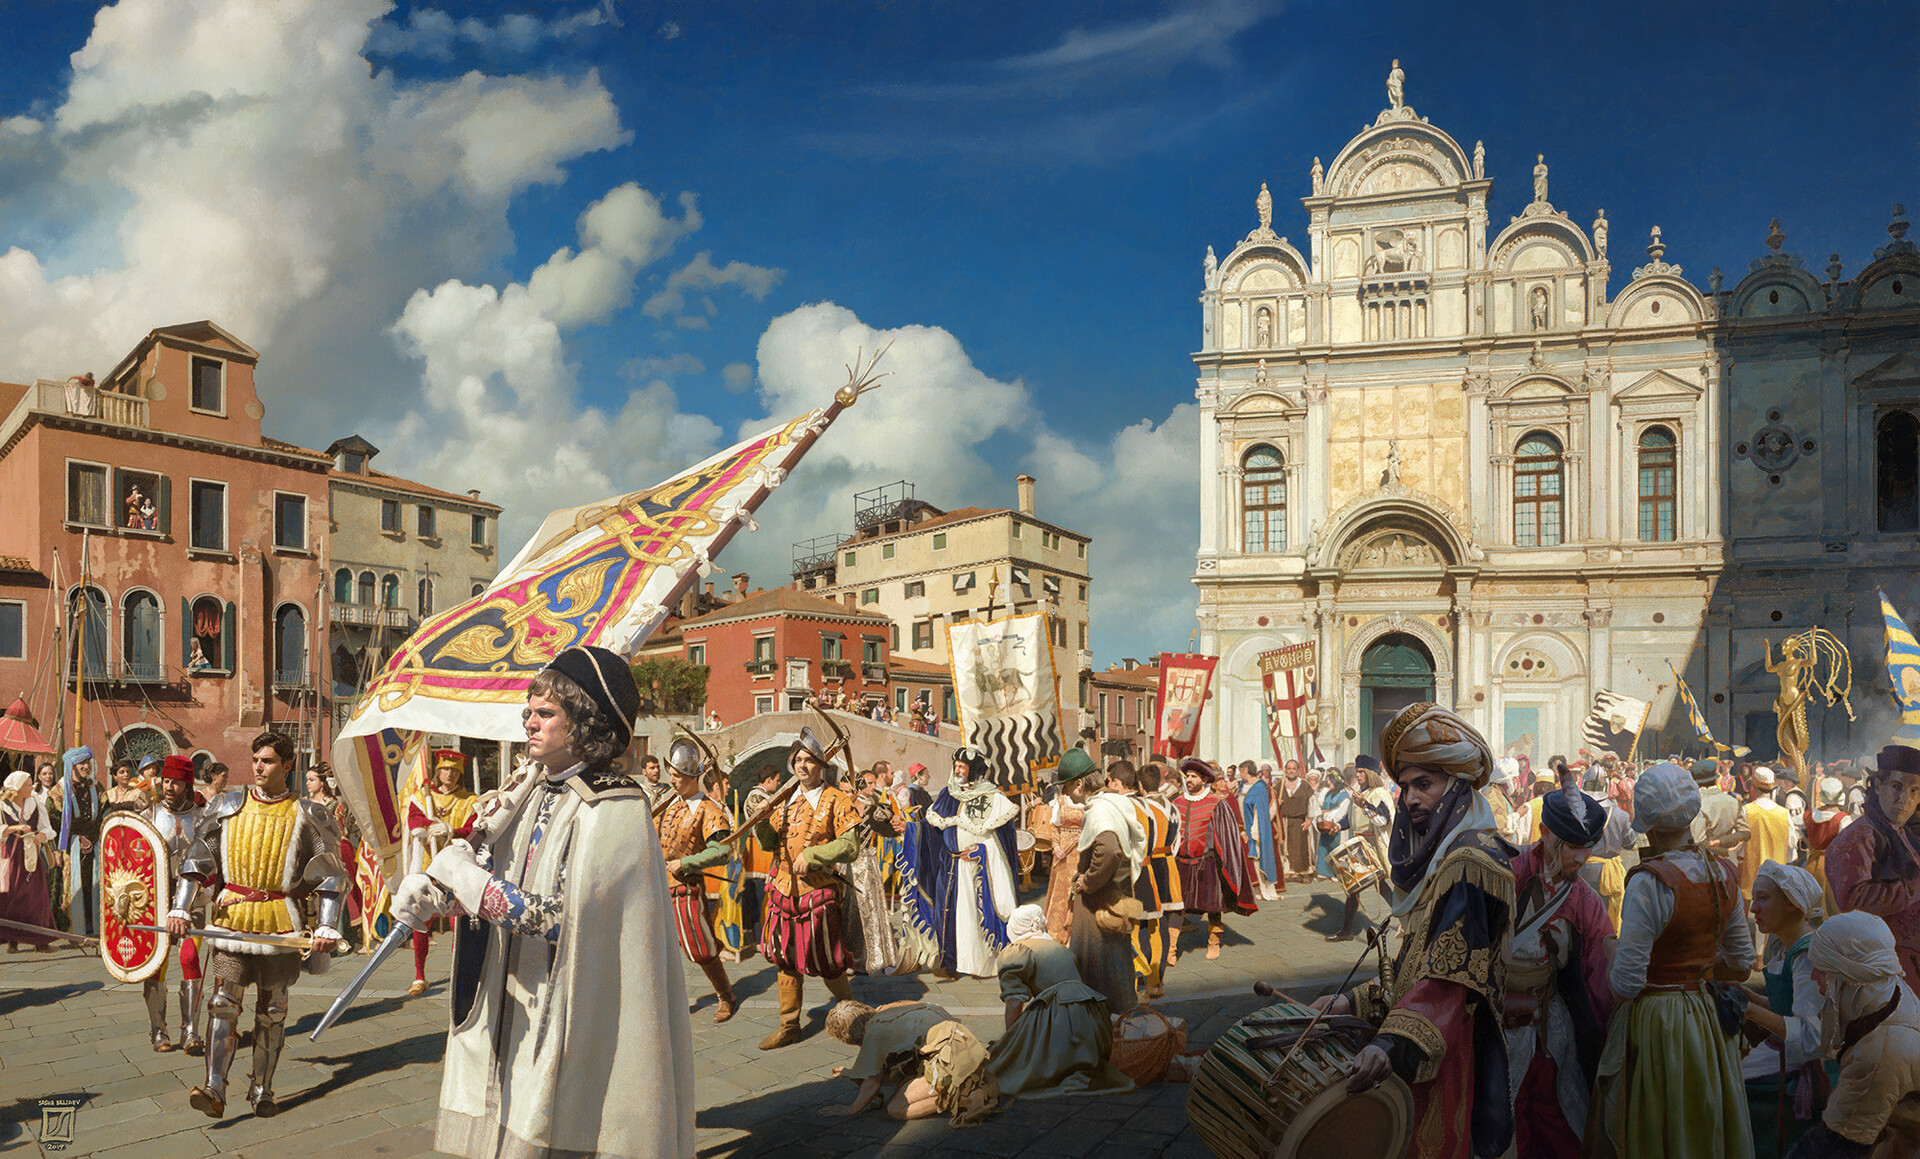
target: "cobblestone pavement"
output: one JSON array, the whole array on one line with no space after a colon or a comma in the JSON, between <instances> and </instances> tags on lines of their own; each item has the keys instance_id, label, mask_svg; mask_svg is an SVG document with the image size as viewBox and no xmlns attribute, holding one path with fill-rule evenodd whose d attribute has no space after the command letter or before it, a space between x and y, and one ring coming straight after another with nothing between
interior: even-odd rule
<instances>
[{"instance_id":1,"label":"cobblestone pavement","mask_svg":"<svg viewBox=\"0 0 1920 1159\"><path fill-rule=\"evenodd\" d=\"M243 1043L233 1066L229 1115L217 1123L187 1107L186 1091L203 1076L203 1060L151 1051L139 987L112 982L94 956L75 950L0 956L0 1150L17 1154L169 1159L312 1154L345 1146L362 1158L431 1155L446 1030L446 941L437 939L425 997L406 999L412 955L397 954L374 976L355 1007L316 1045L305 1036L363 959L342 956L325 977L305 977L293 993L287 1042L275 1081L283 1112L273 1119L256 1119L242 1099L252 1051ZM829 998L816 980L808 985L808 1039L774 1053L755 1047L774 1022L774 971L758 957L729 966L743 1008L731 1022L716 1026L699 972L687 971L696 1049L699 1146L701 1156L1076 1156L1102 1153L1110 1140L1137 1156L1204 1157L1208 1152L1185 1124L1186 1086L1162 1083L1124 1095L1010 1103L984 1125L952 1130L944 1120L898 1123L875 1111L854 1119L821 1117L817 1107L851 1100L853 1085L829 1075L854 1052L819 1032ZM1265 978L1303 996L1328 990L1352 964L1363 943L1328 944L1322 935L1337 927L1341 901L1328 888L1297 887L1250 918L1229 918L1226 950L1215 962L1204 958L1204 930L1190 925L1159 1010L1186 1020L1193 1049L1203 1045L1265 1002L1250 994L1250 983ZM1002 1007L993 981L914 977L853 980L855 995L871 1003L921 998L942 1004L989 1040L1002 1029ZM59 1125L51 1100L73 1105L71 1144L62 1149L44 1133Z\"/></svg>"}]
</instances>

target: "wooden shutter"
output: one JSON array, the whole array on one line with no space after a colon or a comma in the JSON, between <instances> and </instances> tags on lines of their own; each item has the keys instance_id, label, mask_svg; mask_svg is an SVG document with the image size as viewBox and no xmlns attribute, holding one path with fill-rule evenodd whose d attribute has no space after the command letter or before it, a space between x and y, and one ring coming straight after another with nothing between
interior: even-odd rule
<instances>
[{"instance_id":1,"label":"wooden shutter","mask_svg":"<svg viewBox=\"0 0 1920 1159\"><path fill-rule=\"evenodd\" d=\"M180 601L181 606L180 625L180 664L183 669L187 668L194 634L193 618L190 598L182 597Z\"/></svg>"},{"instance_id":2,"label":"wooden shutter","mask_svg":"<svg viewBox=\"0 0 1920 1159\"><path fill-rule=\"evenodd\" d=\"M236 672L237 624L236 605L229 600L224 606L222 629L222 656L224 668L230 673Z\"/></svg>"}]
</instances>

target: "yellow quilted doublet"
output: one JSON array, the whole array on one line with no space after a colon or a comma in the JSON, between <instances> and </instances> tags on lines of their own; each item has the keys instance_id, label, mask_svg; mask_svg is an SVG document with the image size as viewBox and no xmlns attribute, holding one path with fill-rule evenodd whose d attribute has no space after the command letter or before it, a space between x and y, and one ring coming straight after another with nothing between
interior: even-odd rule
<instances>
[{"instance_id":1,"label":"yellow quilted doublet","mask_svg":"<svg viewBox=\"0 0 1920 1159\"><path fill-rule=\"evenodd\" d=\"M284 891L289 847L295 832L298 816L295 797L268 804L249 796L242 810L224 824L222 836L224 878L230 884L266 891ZM221 902L236 901L230 907L223 904L215 920L229 929L253 933L284 933L296 930L290 903L284 899L261 901L237 901L231 893L223 892Z\"/></svg>"}]
</instances>

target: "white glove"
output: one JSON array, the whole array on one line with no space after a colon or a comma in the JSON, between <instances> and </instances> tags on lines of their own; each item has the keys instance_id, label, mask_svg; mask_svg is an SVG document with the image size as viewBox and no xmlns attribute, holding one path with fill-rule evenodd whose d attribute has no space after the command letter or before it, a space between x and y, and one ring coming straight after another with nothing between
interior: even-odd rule
<instances>
[{"instance_id":1,"label":"white glove","mask_svg":"<svg viewBox=\"0 0 1920 1159\"><path fill-rule=\"evenodd\" d=\"M394 919L417 931L425 929L432 918L453 911L452 899L440 884L422 873L414 873L406 876L398 883L389 901L389 911Z\"/></svg>"},{"instance_id":2,"label":"white glove","mask_svg":"<svg viewBox=\"0 0 1920 1159\"><path fill-rule=\"evenodd\" d=\"M430 837L436 840L444 840L450 837L452 831L444 821L433 821L427 826L427 831Z\"/></svg>"},{"instance_id":3,"label":"white glove","mask_svg":"<svg viewBox=\"0 0 1920 1159\"><path fill-rule=\"evenodd\" d=\"M464 842L457 841L450 844L437 855L427 869L426 874L447 890L467 914L480 913L482 900L486 889L493 879L491 874L477 863L472 848Z\"/></svg>"}]
</instances>

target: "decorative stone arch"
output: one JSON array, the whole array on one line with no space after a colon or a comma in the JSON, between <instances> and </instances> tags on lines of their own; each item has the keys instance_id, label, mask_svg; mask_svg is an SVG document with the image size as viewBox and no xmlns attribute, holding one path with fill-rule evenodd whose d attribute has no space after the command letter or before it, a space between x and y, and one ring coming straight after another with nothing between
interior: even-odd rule
<instances>
[{"instance_id":1,"label":"decorative stone arch","mask_svg":"<svg viewBox=\"0 0 1920 1159\"><path fill-rule=\"evenodd\" d=\"M1394 526L1421 535L1444 555L1442 566L1457 566L1469 558L1469 542L1456 521L1435 501L1412 492L1390 490L1351 504L1336 515L1320 537L1318 552L1309 564L1317 568L1331 568L1353 545L1377 532Z\"/></svg>"},{"instance_id":2,"label":"decorative stone arch","mask_svg":"<svg viewBox=\"0 0 1920 1159\"><path fill-rule=\"evenodd\" d=\"M1295 247L1283 238L1245 241L1234 250L1223 264L1219 284L1224 293L1239 293L1246 276L1259 268L1277 268L1291 279L1288 288L1300 288L1309 284L1308 263Z\"/></svg>"},{"instance_id":3,"label":"decorative stone arch","mask_svg":"<svg viewBox=\"0 0 1920 1159\"><path fill-rule=\"evenodd\" d=\"M1368 648L1385 636L1396 634L1408 635L1420 641L1434 662L1434 700L1444 707L1452 707L1456 702L1453 642L1422 616L1409 616L1395 612L1374 618L1359 627L1343 649L1339 674L1342 710L1341 728L1356 726L1358 719L1361 662Z\"/></svg>"},{"instance_id":4,"label":"decorative stone arch","mask_svg":"<svg viewBox=\"0 0 1920 1159\"><path fill-rule=\"evenodd\" d=\"M1823 312L1830 300L1825 287L1808 270L1784 261L1766 263L1742 280L1733 291L1728 312L1730 317L1759 317ZM1920 304L1920 295L1916 295L1916 302Z\"/></svg>"},{"instance_id":5,"label":"decorative stone arch","mask_svg":"<svg viewBox=\"0 0 1920 1159\"><path fill-rule=\"evenodd\" d=\"M1306 635L1301 639L1289 639L1282 633L1265 630L1242 636L1233 643L1222 658L1220 667L1223 675L1244 677L1250 672L1253 679L1258 680L1260 675L1256 663L1257 657L1261 654L1275 649L1309 641L1311 637Z\"/></svg>"},{"instance_id":6,"label":"decorative stone arch","mask_svg":"<svg viewBox=\"0 0 1920 1159\"><path fill-rule=\"evenodd\" d=\"M1540 401L1560 401L1573 398L1579 394L1579 388L1573 383L1562 377L1550 373L1534 371L1523 374L1511 382L1493 391L1489 402Z\"/></svg>"},{"instance_id":7,"label":"decorative stone arch","mask_svg":"<svg viewBox=\"0 0 1920 1159\"><path fill-rule=\"evenodd\" d=\"M1920 305L1920 257L1910 253L1899 253L1886 256L1868 265L1853 281L1852 308L1864 311L1912 309Z\"/></svg>"},{"instance_id":8,"label":"decorative stone arch","mask_svg":"<svg viewBox=\"0 0 1920 1159\"><path fill-rule=\"evenodd\" d=\"M1580 679L1585 677L1586 669L1578 647L1557 631L1534 629L1514 635L1496 651L1491 676L1495 680L1504 679L1507 663L1515 652L1524 649L1531 649L1541 652L1558 665L1562 673L1557 680Z\"/></svg>"},{"instance_id":9,"label":"decorative stone arch","mask_svg":"<svg viewBox=\"0 0 1920 1159\"><path fill-rule=\"evenodd\" d=\"M147 722L134 722L117 731L109 741L106 768L121 760L137 761L148 755L164 757L177 754L178 748L173 739L167 732Z\"/></svg>"},{"instance_id":10,"label":"decorative stone arch","mask_svg":"<svg viewBox=\"0 0 1920 1159\"><path fill-rule=\"evenodd\" d=\"M1268 387L1251 387L1233 397L1221 411L1225 415L1243 419L1258 417L1292 417L1297 413L1304 416L1304 407L1281 391Z\"/></svg>"},{"instance_id":11,"label":"decorative stone arch","mask_svg":"<svg viewBox=\"0 0 1920 1159\"><path fill-rule=\"evenodd\" d=\"M1390 165L1409 165L1425 172L1433 181L1431 188L1455 187L1471 180L1472 168L1465 151L1447 133L1423 121L1411 119L1390 119L1371 127L1350 141L1328 168L1323 186L1325 197L1370 196L1395 190L1379 190L1364 194L1355 192L1365 187L1376 171Z\"/></svg>"},{"instance_id":12,"label":"decorative stone arch","mask_svg":"<svg viewBox=\"0 0 1920 1159\"><path fill-rule=\"evenodd\" d=\"M1515 270L1515 261L1525 250L1544 244L1559 251L1567 260L1564 268L1576 272L1587 263L1595 260L1596 255L1584 231L1563 214L1519 219L1500 232L1489 247L1490 266L1496 273Z\"/></svg>"},{"instance_id":13,"label":"decorative stone arch","mask_svg":"<svg viewBox=\"0 0 1920 1159\"><path fill-rule=\"evenodd\" d=\"M1613 302L1605 324L1611 329L1663 327L1673 325L1697 324L1707 319L1707 307L1698 290L1683 278L1669 274L1651 274L1632 281ZM1669 301L1677 304L1677 316L1669 317L1664 313Z\"/></svg>"}]
</instances>

